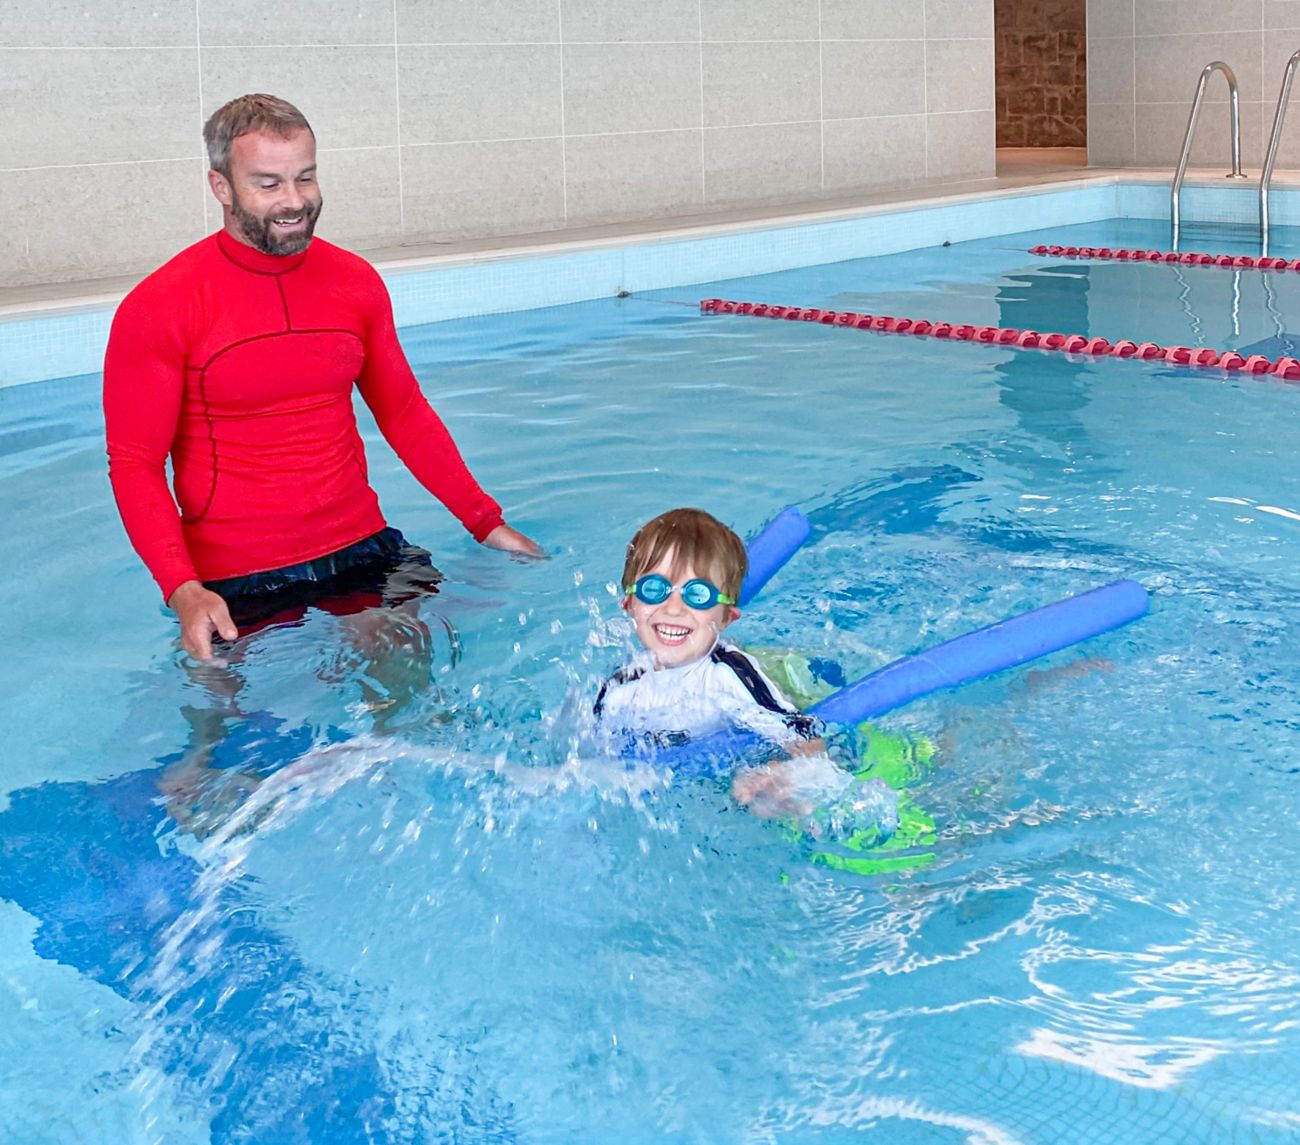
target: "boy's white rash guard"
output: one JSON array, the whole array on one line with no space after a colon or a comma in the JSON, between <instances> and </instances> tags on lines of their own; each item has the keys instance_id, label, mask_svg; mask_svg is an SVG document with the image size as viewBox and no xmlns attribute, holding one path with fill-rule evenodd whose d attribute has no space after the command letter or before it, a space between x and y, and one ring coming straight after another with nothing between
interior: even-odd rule
<instances>
[{"instance_id":1,"label":"boy's white rash guard","mask_svg":"<svg viewBox=\"0 0 1300 1145\"><path fill-rule=\"evenodd\" d=\"M654 669L648 665L632 664L621 669L604 682L593 708L604 733L649 738L662 744L678 744L726 729L745 728L779 744L818 736L817 720L798 711L746 653L720 641L708 655L683 666Z\"/></svg>"}]
</instances>

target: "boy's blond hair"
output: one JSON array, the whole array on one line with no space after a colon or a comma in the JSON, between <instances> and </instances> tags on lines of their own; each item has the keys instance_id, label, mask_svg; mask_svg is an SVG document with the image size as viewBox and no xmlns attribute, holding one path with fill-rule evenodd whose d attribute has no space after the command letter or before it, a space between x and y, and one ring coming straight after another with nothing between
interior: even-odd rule
<instances>
[{"instance_id":1,"label":"boy's blond hair","mask_svg":"<svg viewBox=\"0 0 1300 1145\"><path fill-rule=\"evenodd\" d=\"M692 508L678 508L661 514L641 527L628 545L622 583L624 588L629 587L648 570L660 564L669 553L673 554L674 568L690 565L698 575L710 577L724 594L738 601L741 587L748 568L748 560L744 543L734 531L703 510Z\"/></svg>"}]
</instances>

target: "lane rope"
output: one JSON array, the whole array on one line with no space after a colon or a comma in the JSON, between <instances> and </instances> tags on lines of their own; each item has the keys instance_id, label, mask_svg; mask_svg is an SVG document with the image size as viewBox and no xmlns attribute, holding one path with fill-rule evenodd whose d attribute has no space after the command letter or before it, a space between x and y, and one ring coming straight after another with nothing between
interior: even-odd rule
<instances>
[{"instance_id":1,"label":"lane rope","mask_svg":"<svg viewBox=\"0 0 1300 1145\"><path fill-rule=\"evenodd\" d=\"M1106 356L1165 362L1173 365L1218 369L1232 373L1273 376L1285 381L1300 381L1300 360L1284 356L1275 360L1259 354L1245 356L1237 352L1121 340L1111 343L1105 338L1003 327L981 326L826 309L793 307L711 298L700 301L701 313L731 314L816 323L850 328L1094 356Z\"/></svg>"},{"instance_id":2,"label":"lane rope","mask_svg":"<svg viewBox=\"0 0 1300 1145\"><path fill-rule=\"evenodd\" d=\"M1212 255L1207 253L1148 250L1122 248L1118 249L1051 245L1040 244L1029 249L1028 253L1039 256L1127 261L1214 267L1229 269L1250 269L1300 272L1300 259L1290 260L1266 256L1259 257L1243 255Z\"/></svg>"}]
</instances>

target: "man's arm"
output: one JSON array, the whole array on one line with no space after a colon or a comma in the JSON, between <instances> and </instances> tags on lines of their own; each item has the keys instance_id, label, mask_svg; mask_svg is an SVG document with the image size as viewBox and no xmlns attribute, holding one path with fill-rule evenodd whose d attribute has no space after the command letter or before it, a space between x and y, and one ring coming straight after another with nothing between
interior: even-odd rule
<instances>
[{"instance_id":1,"label":"man's arm","mask_svg":"<svg viewBox=\"0 0 1300 1145\"><path fill-rule=\"evenodd\" d=\"M424 396L398 341L390 302L382 282L375 273L375 295L371 300L365 364L357 385L385 437L412 474L454 514L477 541L489 547L530 557L543 557L543 551L534 541L506 524L499 505L481 487L470 472L445 425Z\"/></svg>"},{"instance_id":2,"label":"man's arm","mask_svg":"<svg viewBox=\"0 0 1300 1145\"><path fill-rule=\"evenodd\" d=\"M212 632L233 640L237 634L223 599L203 587L186 548L179 513L166 480L166 459L176 432L183 390L184 357L176 336L166 334L165 314L153 312L135 293L124 300L114 318L105 359L103 397L110 482L130 542L160 586L165 601L179 613L184 648L198 658L210 658Z\"/></svg>"}]
</instances>

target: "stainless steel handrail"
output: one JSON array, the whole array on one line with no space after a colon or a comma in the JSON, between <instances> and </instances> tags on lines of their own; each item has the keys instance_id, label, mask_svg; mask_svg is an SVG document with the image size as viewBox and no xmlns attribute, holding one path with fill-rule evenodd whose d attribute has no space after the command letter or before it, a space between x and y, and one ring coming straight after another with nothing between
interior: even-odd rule
<instances>
[{"instance_id":1,"label":"stainless steel handrail","mask_svg":"<svg viewBox=\"0 0 1300 1145\"><path fill-rule=\"evenodd\" d=\"M1199 76L1180 157L1171 189L1172 248L1178 249L1180 226L1180 195L1202 102L1209 77L1215 70L1223 72L1228 85L1230 108L1230 137L1232 169L1227 178L1244 179L1241 169L1240 122L1238 87L1235 74L1230 66L1224 62L1216 60L1206 65Z\"/></svg>"},{"instance_id":2,"label":"stainless steel handrail","mask_svg":"<svg viewBox=\"0 0 1300 1145\"><path fill-rule=\"evenodd\" d=\"M1300 59L1300 51L1296 51L1290 58L1287 63L1275 113L1272 131L1266 153L1259 186L1259 212L1262 255L1268 255L1269 218L1268 209L1268 193L1281 136L1295 70Z\"/></svg>"}]
</instances>

